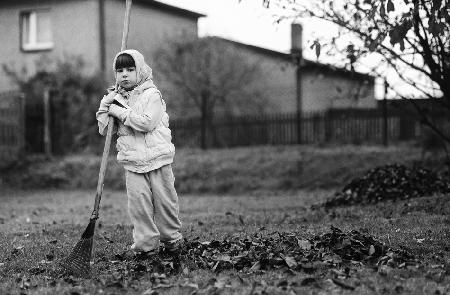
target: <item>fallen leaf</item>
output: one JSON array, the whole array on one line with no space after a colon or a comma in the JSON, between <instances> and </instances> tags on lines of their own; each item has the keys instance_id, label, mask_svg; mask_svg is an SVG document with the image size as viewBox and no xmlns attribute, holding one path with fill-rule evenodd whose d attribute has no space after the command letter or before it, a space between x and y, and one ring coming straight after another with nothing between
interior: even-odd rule
<instances>
[{"instance_id":1,"label":"fallen leaf","mask_svg":"<svg viewBox=\"0 0 450 295\"><path fill-rule=\"evenodd\" d=\"M213 258L218 261L231 262L231 257L228 255L219 255Z\"/></svg>"},{"instance_id":2,"label":"fallen leaf","mask_svg":"<svg viewBox=\"0 0 450 295\"><path fill-rule=\"evenodd\" d=\"M220 279L216 281L214 285L214 287L218 289L222 289L226 287L227 287L226 282L226 280L222 279Z\"/></svg>"},{"instance_id":3,"label":"fallen leaf","mask_svg":"<svg viewBox=\"0 0 450 295\"><path fill-rule=\"evenodd\" d=\"M199 288L198 284L189 282L185 282L187 283L180 284L180 287L186 287L195 289L199 289Z\"/></svg>"},{"instance_id":4,"label":"fallen leaf","mask_svg":"<svg viewBox=\"0 0 450 295\"><path fill-rule=\"evenodd\" d=\"M260 270L261 266L260 262L258 261L254 263L250 269L250 271L253 271Z\"/></svg>"},{"instance_id":5,"label":"fallen leaf","mask_svg":"<svg viewBox=\"0 0 450 295\"><path fill-rule=\"evenodd\" d=\"M166 288L170 288L175 287L173 286L175 285L171 284L160 283L153 287L153 289Z\"/></svg>"},{"instance_id":6,"label":"fallen leaf","mask_svg":"<svg viewBox=\"0 0 450 295\"><path fill-rule=\"evenodd\" d=\"M284 260L289 268L294 269L298 266L298 265L294 257L289 256L285 256L284 259Z\"/></svg>"},{"instance_id":7,"label":"fallen leaf","mask_svg":"<svg viewBox=\"0 0 450 295\"><path fill-rule=\"evenodd\" d=\"M301 240L297 239L297 243L300 248L305 251L306 249L306 251L311 249L312 245L311 244L308 240Z\"/></svg>"}]
</instances>

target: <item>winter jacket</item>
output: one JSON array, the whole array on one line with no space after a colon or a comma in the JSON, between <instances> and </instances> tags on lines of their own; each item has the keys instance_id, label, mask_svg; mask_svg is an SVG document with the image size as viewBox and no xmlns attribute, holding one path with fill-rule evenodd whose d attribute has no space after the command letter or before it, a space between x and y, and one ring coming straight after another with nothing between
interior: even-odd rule
<instances>
[{"instance_id":1,"label":"winter jacket","mask_svg":"<svg viewBox=\"0 0 450 295\"><path fill-rule=\"evenodd\" d=\"M116 84L113 91L116 91L115 99L121 106L105 103L105 96L102 100L98 111L96 114L100 134L104 135L106 134L109 117L108 113L112 112L119 117L117 131L118 137L116 146L118 151L117 158L118 162L123 164L125 169L137 173L145 173L159 168L165 165L172 163L175 152L175 148L171 141L171 132L169 128L169 117L166 111L166 106L161 94L152 81L152 72L150 67L145 63L144 58L137 50L125 50L117 54L114 60L113 67L119 54L126 53L132 56L135 61L138 78L137 86L132 90L128 92Z\"/></svg>"}]
</instances>

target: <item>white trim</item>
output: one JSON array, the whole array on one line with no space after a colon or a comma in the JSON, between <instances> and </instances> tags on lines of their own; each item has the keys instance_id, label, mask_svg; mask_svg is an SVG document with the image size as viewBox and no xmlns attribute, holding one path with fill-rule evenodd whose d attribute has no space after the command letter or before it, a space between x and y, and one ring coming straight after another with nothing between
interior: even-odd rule
<instances>
[{"instance_id":1,"label":"white trim","mask_svg":"<svg viewBox=\"0 0 450 295\"><path fill-rule=\"evenodd\" d=\"M37 18L36 13L37 12L33 11L28 14L28 25L29 23L28 33L29 33L26 40L28 40L29 43L23 45L32 45L37 44Z\"/></svg>"},{"instance_id":2,"label":"white trim","mask_svg":"<svg viewBox=\"0 0 450 295\"><path fill-rule=\"evenodd\" d=\"M21 14L22 20L21 19L22 29L21 27L22 34L28 34L22 36L21 45L22 50L26 51L47 50L51 49L55 46L53 42L38 42L37 39L38 30L37 25L37 15L36 11L29 11ZM28 27L25 26L28 25Z\"/></svg>"},{"instance_id":3,"label":"white trim","mask_svg":"<svg viewBox=\"0 0 450 295\"><path fill-rule=\"evenodd\" d=\"M54 43L52 42L47 42L43 43L39 43L31 44L32 43L24 44L22 45L22 49L26 51L41 50L46 50L51 49L54 47Z\"/></svg>"}]
</instances>

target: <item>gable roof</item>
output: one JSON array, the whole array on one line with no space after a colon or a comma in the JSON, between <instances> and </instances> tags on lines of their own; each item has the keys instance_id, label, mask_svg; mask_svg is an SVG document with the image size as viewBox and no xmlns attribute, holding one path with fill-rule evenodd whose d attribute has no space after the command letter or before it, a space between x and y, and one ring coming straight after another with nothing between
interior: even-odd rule
<instances>
[{"instance_id":1,"label":"gable roof","mask_svg":"<svg viewBox=\"0 0 450 295\"><path fill-rule=\"evenodd\" d=\"M154 7L155 8L171 12L179 15L197 19L201 17L205 17L207 15L196 12L174 6L168 4L153 0L134 0L137 2Z\"/></svg>"},{"instance_id":2,"label":"gable roof","mask_svg":"<svg viewBox=\"0 0 450 295\"><path fill-rule=\"evenodd\" d=\"M333 66L333 65L321 63L305 59L304 60L303 70L306 70L327 71L325 72L337 74L342 76L360 80L367 80L374 83L375 77L371 75L345 69L345 68ZM215 36L210 38L216 38L219 40L230 43L236 46L268 56L272 58L277 58L286 62L294 64L293 58L291 54L277 51L257 46L247 44Z\"/></svg>"}]
</instances>

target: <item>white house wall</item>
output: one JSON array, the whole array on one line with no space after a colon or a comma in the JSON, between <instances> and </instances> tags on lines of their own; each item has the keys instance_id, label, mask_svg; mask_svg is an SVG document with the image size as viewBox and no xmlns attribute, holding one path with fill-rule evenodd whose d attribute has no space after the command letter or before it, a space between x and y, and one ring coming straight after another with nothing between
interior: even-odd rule
<instances>
[{"instance_id":1,"label":"white house wall","mask_svg":"<svg viewBox=\"0 0 450 295\"><path fill-rule=\"evenodd\" d=\"M94 0L63 1L49 0L29 0L25 1L20 0L16 1L4 1L0 2L0 41L2 45L0 48L0 65L8 65L18 70L25 67L30 74L34 74L36 61L40 59L42 55L47 55L51 58L57 57L63 59L67 56L77 55L82 57L86 64L85 72L91 73L98 69L99 54L98 5L98 1ZM54 47L50 50L42 51L21 51L20 28L20 13L24 11L38 9L46 9L50 7L51 19L51 23ZM17 88L1 69L0 82L0 92Z\"/></svg>"}]
</instances>

